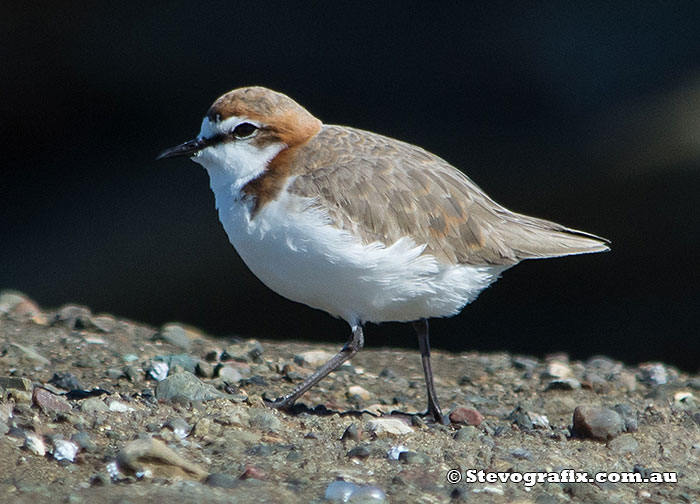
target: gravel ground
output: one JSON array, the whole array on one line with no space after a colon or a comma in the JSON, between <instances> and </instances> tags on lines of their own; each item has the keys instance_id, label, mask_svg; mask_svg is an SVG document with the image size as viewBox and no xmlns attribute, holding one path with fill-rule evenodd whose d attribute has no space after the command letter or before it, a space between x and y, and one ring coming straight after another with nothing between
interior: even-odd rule
<instances>
[{"instance_id":1,"label":"gravel ground","mask_svg":"<svg viewBox=\"0 0 700 504\"><path fill-rule=\"evenodd\" d=\"M0 292L0 502L138 503L171 502L316 502L528 502L541 504L563 502L700 502L700 379L658 362L632 367L602 356L574 363L561 353L543 359L505 354L432 354L438 394L453 423L448 426L426 424L416 413L425 408L425 390L418 352L393 349L365 350L309 392L291 415L267 408L263 400L288 392L340 346L213 337L177 322L158 329L108 315L93 315L88 308L67 305L55 311L43 310L20 292ZM478 470L507 473L558 472L567 469L590 473L624 471L636 477L656 477L655 472L675 473L678 482L617 482L577 483L556 480L559 474L543 475L547 480L528 485L520 481L479 481ZM448 482L448 474L463 478L459 483Z\"/></svg>"}]
</instances>

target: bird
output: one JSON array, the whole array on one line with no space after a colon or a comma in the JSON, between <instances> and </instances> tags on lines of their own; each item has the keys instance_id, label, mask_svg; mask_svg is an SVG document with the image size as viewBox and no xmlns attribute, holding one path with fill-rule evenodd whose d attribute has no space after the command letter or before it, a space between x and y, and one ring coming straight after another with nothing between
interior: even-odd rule
<instances>
[{"instance_id":1,"label":"bird","mask_svg":"<svg viewBox=\"0 0 700 504\"><path fill-rule=\"evenodd\" d=\"M193 139L162 152L157 159L188 157L206 169L221 224L243 262L267 287L288 299L319 309L348 322L351 335L341 350L287 395L269 402L269 406L289 411L301 396L363 348L365 323L411 322L417 335L427 391L426 420L449 424L439 405L430 359L429 318L455 316L506 270L523 260L609 251L609 240L546 220L512 212L494 201L464 173L441 158L417 146L379 134L346 126L326 125L287 95L259 86L236 88L215 100L203 118L199 134Z\"/></svg>"}]
</instances>

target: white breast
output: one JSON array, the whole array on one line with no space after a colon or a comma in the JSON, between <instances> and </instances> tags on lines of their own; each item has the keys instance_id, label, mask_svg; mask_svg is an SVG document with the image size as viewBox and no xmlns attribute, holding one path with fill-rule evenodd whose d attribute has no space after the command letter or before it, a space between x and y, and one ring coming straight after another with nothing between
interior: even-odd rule
<instances>
[{"instance_id":1,"label":"white breast","mask_svg":"<svg viewBox=\"0 0 700 504\"><path fill-rule=\"evenodd\" d=\"M293 195L283 190L278 199L267 203L251 218L251 202L242 199L240 191L244 184L262 172L267 163L279 150L278 146L266 152L251 150L246 145L226 144L213 148L204 149L194 160L208 169L220 219L231 242L248 267L265 285L286 298L303 303L342 318L353 325L359 322L409 321L425 318L455 315L483 289L496 280L505 267L452 265L440 264L434 256L423 253L424 245L415 243L409 238L403 238L388 247L380 243L363 244L359 238L332 225L327 215L314 204L314 200Z\"/></svg>"}]
</instances>

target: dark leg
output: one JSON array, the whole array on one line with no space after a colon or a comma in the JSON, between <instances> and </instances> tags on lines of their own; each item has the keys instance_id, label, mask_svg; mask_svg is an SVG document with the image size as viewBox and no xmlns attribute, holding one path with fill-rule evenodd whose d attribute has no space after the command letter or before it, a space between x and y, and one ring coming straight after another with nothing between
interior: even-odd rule
<instances>
[{"instance_id":1,"label":"dark leg","mask_svg":"<svg viewBox=\"0 0 700 504\"><path fill-rule=\"evenodd\" d=\"M355 355L364 345L364 339L362 326L358 325L353 330L350 338L340 352L319 368L307 379L289 394L272 402L268 403L269 406L281 409L288 409L306 392L329 374Z\"/></svg>"},{"instance_id":2,"label":"dark leg","mask_svg":"<svg viewBox=\"0 0 700 504\"><path fill-rule=\"evenodd\" d=\"M445 424L449 424L449 420L443 416L441 409L438 402L433 380L433 376L430 359L430 354L429 331L427 319L421 319L412 323L417 334L426 384L428 400L428 405L427 414L432 415L435 421Z\"/></svg>"}]
</instances>

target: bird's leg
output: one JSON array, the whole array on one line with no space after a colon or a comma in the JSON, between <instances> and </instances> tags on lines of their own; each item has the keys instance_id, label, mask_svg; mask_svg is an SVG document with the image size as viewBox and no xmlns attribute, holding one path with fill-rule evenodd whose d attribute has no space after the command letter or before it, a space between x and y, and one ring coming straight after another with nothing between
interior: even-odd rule
<instances>
[{"instance_id":1,"label":"bird's leg","mask_svg":"<svg viewBox=\"0 0 700 504\"><path fill-rule=\"evenodd\" d=\"M329 374L355 355L364 345L364 339L362 325L357 325L352 328L351 336L340 352L319 368L308 378L301 384L294 389L293 392L268 404L271 407L282 409L288 409L306 392Z\"/></svg>"},{"instance_id":2,"label":"bird's leg","mask_svg":"<svg viewBox=\"0 0 700 504\"><path fill-rule=\"evenodd\" d=\"M437 395L434 384L430 358L429 328L427 319L421 319L412 323L417 334L426 384L428 400L428 405L427 414L432 416L436 422L444 424L449 424L449 420L443 416L441 409L439 405Z\"/></svg>"}]
</instances>

